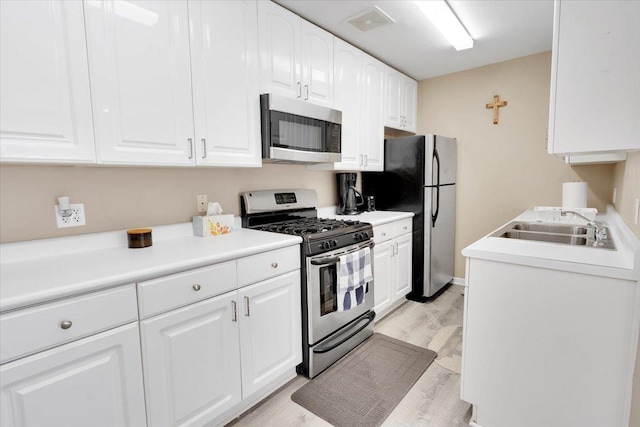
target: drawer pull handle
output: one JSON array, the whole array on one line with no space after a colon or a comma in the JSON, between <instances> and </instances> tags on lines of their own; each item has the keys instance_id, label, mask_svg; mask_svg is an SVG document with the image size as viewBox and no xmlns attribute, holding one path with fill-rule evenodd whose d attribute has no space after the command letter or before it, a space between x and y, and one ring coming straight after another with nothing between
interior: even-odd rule
<instances>
[{"instance_id":1,"label":"drawer pull handle","mask_svg":"<svg viewBox=\"0 0 640 427\"><path fill-rule=\"evenodd\" d=\"M193 290L195 291L199 291L201 289L201 285L200 284L197 284L193 285Z\"/></svg>"},{"instance_id":2,"label":"drawer pull handle","mask_svg":"<svg viewBox=\"0 0 640 427\"><path fill-rule=\"evenodd\" d=\"M404 225L403 230L407 230L408 228L409 227L405 226Z\"/></svg>"},{"instance_id":3,"label":"drawer pull handle","mask_svg":"<svg viewBox=\"0 0 640 427\"><path fill-rule=\"evenodd\" d=\"M384 236L382 237L386 236L386 233L381 233L381 236Z\"/></svg>"},{"instance_id":4,"label":"drawer pull handle","mask_svg":"<svg viewBox=\"0 0 640 427\"><path fill-rule=\"evenodd\" d=\"M231 301L232 303L232 320L233 322L237 322L237 305L236 301Z\"/></svg>"},{"instance_id":5,"label":"drawer pull handle","mask_svg":"<svg viewBox=\"0 0 640 427\"><path fill-rule=\"evenodd\" d=\"M250 317L250 302L249 297L246 297L245 295L245 305L246 309L245 312L245 316Z\"/></svg>"},{"instance_id":6,"label":"drawer pull handle","mask_svg":"<svg viewBox=\"0 0 640 427\"><path fill-rule=\"evenodd\" d=\"M72 325L72 322L68 320L66 320L61 322L60 327L65 330L69 329Z\"/></svg>"},{"instance_id":7,"label":"drawer pull handle","mask_svg":"<svg viewBox=\"0 0 640 427\"><path fill-rule=\"evenodd\" d=\"M276 268L278 267L278 263L276 262L272 262L271 265L272 268Z\"/></svg>"}]
</instances>

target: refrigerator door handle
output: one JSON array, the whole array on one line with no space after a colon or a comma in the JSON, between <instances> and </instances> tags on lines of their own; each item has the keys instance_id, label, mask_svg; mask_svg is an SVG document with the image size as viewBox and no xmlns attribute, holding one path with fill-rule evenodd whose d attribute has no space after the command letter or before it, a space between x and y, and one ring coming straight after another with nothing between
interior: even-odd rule
<instances>
[{"instance_id":1,"label":"refrigerator door handle","mask_svg":"<svg viewBox=\"0 0 640 427\"><path fill-rule=\"evenodd\" d=\"M436 179L437 178L435 187L436 191L436 198L435 196L436 203L435 212L433 212L431 216L432 222L432 227L434 227L438 216L439 210L440 183L440 161L438 152L436 147L434 147L433 159L432 162L433 168L433 172L437 171Z\"/></svg>"}]
</instances>

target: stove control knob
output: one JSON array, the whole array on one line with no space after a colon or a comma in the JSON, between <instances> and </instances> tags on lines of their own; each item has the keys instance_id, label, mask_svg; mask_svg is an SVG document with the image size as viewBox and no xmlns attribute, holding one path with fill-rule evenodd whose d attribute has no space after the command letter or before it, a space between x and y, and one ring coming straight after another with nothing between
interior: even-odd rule
<instances>
[{"instance_id":1,"label":"stove control knob","mask_svg":"<svg viewBox=\"0 0 640 427\"><path fill-rule=\"evenodd\" d=\"M368 232L364 232L363 234L365 239L369 239L369 237L370 237Z\"/></svg>"},{"instance_id":2,"label":"stove control knob","mask_svg":"<svg viewBox=\"0 0 640 427\"><path fill-rule=\"evenodd\" d=\"M332 240L331 242L331 246L334 247L336 247L338 244L337 240Z\"/></svg>"},{"instance_id":3,"label":"stove control knob","mask_svg":"<svg viewBox=\"0 0 640 427\"><path fill-rule=\"evenodd\" d=\"M325 249L329 249L330 247L330 243L328 241L324 241L323 243L322 241L322 248Z\"/></svg>"},{"instance_id":4,"label":"stove control knob","mask_svg":"<svg viewBox=\"0 0 640 427\"><path fill-rule=\"evenodd\" d=\"M361 234L359 233L355 233L353 237L356 241L360 241L362 238Z\"/></svg>"}]
</instances>

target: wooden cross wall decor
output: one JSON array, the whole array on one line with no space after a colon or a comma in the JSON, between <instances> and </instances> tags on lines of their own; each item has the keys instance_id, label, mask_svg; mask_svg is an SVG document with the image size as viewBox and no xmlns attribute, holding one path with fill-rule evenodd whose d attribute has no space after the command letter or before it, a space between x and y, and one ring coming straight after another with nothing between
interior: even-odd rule
<instances>
[{"instance_id":1,"label":"wooden cross wall decor","mask_svg":"<svg viewBox=\"0 0 640 427\"><path fill-rule=\"evenodd\" d=\"M507 106L507 101L500 101L499 99L499 95L494 95L494 101L491 103L486 104L486 108L489 109L493 109L493 124L496 125L498 124L498 110L500 107Z\"/></svg>"}]
</instances>

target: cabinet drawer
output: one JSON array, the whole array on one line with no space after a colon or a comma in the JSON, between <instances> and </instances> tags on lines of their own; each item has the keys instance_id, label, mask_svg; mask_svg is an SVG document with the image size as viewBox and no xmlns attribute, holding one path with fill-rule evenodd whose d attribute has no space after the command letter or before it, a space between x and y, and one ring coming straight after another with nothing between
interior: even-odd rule
<instances>
[{"instance_id":1,"label":"cabinet drawer","mask_svg":"<svg viewBox=\"0 0 640 427\"><path fill-rule=\"evenodd\" d=\"M393 238L393 233L394 223L385 223L387 224L378 225L373 228L374 238L375 243L380 243L389 240Z\"/></svg>"},{"instance_id":2,"label":"cabinet drawer","mask_svg":"<svg viewBox=\"0 0 640 427\"><path fill-rule=\"evenodd\" d=\"M393 236L395 237L412 232L412 218L410 218L399 221L393 223Z\"/></svg>"},{"instance_id":3,"label":"cabinet drawer","mask_svg":"<svg viewBox=\"0 0 640 427\"><path fill-rule=\"evenodd\" d=\"M16 311L0 316L0 363L4 363L26 355L127 323L137 319L136 295L134 285L127 286L64 300Z\"/></svg>"},{"instance_id":4,"label":"cabinet drawer","mask_svg":"<svg viewBox=\"0 0 640 427\"><path fill-rule=\"evenodd\" d=\"M230 261L160 278L138 283L138 305L141 318L146 318L166 311L211 297L237 288L236 271L236 261Z\"/></svg>"},{"instance_id":5,"label":"cabinet drawer","mask_svg":"<svg viewBox=\"0 0 640 427\"><path fill-rule=\"evenodd\" d=\"M238 286L240 287L295 270L300 268L300 247L298 245L238 259L237 263L238 273Z\"/></svg>"}]
</instances>

